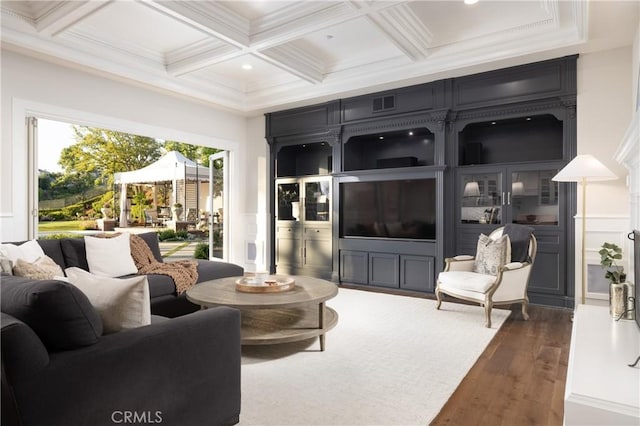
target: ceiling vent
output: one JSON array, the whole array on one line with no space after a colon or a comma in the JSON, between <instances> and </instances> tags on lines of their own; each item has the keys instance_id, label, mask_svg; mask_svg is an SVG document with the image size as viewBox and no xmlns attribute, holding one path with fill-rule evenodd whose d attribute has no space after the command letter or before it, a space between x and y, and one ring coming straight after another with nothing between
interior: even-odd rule
<instances>
[{"instance_id":1,"label":"ceiling vent","mask_svg":"<svg viewBox=\"0 0 640 426\"><path fill-rule=\"evenodd\" d=\"M395 109L395 105L396 103L395 99L395 95L389 95L385 96L373 98L373 106L372 110L375 114L375 112L380 112L387 111Z\"/></svg>"}]
</instances>

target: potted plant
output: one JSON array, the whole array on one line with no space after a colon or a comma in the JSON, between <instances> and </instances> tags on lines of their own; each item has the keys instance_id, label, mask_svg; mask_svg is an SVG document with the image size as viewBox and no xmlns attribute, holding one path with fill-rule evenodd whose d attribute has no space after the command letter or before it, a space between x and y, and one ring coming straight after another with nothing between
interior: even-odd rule
<instances>
[{"instance_id":1,"label":"potted plant","mask_svg":"<svg viewBox=\"0 0 640 426\"><path fill-rule=\"evenodd\" d=\"M180 203L175 203L173 206L173 218L175 221L179 221L183 211L182 204Z\"/></svg>"},{"instance_id":2,"label":"potted plant","mask_svg":"<svg viewBox=\"0 0 640 426\"><path fill-rule=\"evenodd\" d=\"M601 258L600 263L603 268L608 268L605 274L605 278L611 282L617 284L625 282L626 278L626 274L624 272L624 268L615 262L622 259L622 249L615 244L605 242L601 247L598 253L600 254Z\"/></svg>"},{"instance_id":3,"label":"potted plant","mask_svg":"<svg viewBox=\"0 0 640 426\"><path fill-rule=\"evenodd\" d=\"M111 203L106 201L101 209L101 212L103 216L104 219L107 219L111 217L112 212Z\"/></svg>"},{"instance_id":4,"label":"potted plant","mask_svg":"<svg viewBox=\"0 0 640 426\"><path fill-rule=\"evenodd\" d=\"M627 312L627 301L630 294L630 289L629 284L625 283L626 275L622 266L616 263L622 259L622 249L615 244L605 242L599 251L601 257L600 262L602 268L606 269L605 278L610 281L609 290L610 316L620 318Z\"/></svg>"}]
</instances>

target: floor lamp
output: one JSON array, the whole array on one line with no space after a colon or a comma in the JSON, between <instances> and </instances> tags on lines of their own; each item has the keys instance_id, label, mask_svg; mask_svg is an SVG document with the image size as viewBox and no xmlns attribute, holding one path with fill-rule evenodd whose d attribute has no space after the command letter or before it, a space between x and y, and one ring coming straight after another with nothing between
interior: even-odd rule
<instances>
[{"instance_id":1,"label":"floor lamp","mask_svg":"<svg viewBox=\"0 0 640 426\"><path fill-rule=\"evenodd\" d=\"M582 218L581 241L581 304L585 304L586 286L585 256L586 212L586 190L587 182L613 180L617 179L617 176L593 156L588 155L578 155L552 178L553 181L562 182L576 182L581 184L582 188L582 201L581 212Z\"/></svg>"}]
</instances>

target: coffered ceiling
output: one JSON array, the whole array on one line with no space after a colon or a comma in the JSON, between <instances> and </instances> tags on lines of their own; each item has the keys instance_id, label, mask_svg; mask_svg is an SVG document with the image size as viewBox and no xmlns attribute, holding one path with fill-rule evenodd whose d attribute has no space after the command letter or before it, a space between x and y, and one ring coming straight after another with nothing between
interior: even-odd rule
<instances>
[{"instance_id":1,"label":"coffered ceiling","mask_svg":"<svg viewBox=\"0 0 640 426\"><path fill-rule=\"evenodd\" d=\"M247 114L275 110L337 98L575 53L631 45L638 22L638 2L542 0L536 1L480 1L473 5L465 5L462 0L438 1L127 1L3 1L1 7L3 48L64 62L101 74L176 93Z\"/></svg>"}]
</instances>

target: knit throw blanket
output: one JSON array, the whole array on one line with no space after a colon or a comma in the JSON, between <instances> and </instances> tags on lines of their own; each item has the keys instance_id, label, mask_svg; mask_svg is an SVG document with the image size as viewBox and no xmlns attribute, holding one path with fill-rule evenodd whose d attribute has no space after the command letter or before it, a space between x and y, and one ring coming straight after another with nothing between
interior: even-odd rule
<instances>
[{"instance_id":1,"label":"knit throw blanket","mask_svg":"<svg viewBox=\"0 0 640 426\"><path fill-rule=\"evenodd\" d=\"M197 266L197 262L193 260L182 260L166 263L158 262L154 256L148 244L140 237L131 233L130 238L131 255L138 270L138 274L158 274L170 276L173 280L176 288L177 294L181 294L196 284L198 277Z\"/></svg>"}]
</instances>

